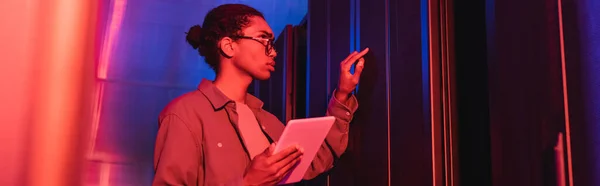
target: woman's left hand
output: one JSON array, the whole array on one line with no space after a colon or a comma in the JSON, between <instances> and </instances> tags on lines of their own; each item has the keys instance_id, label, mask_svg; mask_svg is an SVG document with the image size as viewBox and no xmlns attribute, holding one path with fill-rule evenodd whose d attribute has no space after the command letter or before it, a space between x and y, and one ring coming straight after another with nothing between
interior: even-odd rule
<instances>
[{"instance_id":1,"label":"woman's left hand","mask_svg":"<svg viewBox=\"0 0 600 186\"><path fill-rule=\"evenodd\" d=\"M360 52L354 52L350 54L347 58L340 63L340 76L337 90L334 96L341 102L345 103L348 98L350 94L356 87L359 82L360 77L364 66L365 61L363 57L369 50L369 47ZM356 65L354 74L350 72L352 66L358 59L358 63Z\"/></svg>"}]
</instances>

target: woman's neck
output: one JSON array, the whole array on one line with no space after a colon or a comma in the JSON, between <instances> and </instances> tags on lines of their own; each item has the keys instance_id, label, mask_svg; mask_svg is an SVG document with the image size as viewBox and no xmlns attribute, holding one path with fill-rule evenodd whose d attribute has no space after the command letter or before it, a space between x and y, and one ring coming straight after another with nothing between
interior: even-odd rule
<instances>
[{"instance_id":1,"label":"woman's neck","mask_svg":"<svg viewBox=\"0 0 600 186\"><path fill-rule=\"evenodd\" d=\"M248 88L253 79L252 77L243 73L222 71L217 74L215 79L214 84L218 89L230 99L237 102L245 103L246 96Z\"/></svg>"}]
</instances>

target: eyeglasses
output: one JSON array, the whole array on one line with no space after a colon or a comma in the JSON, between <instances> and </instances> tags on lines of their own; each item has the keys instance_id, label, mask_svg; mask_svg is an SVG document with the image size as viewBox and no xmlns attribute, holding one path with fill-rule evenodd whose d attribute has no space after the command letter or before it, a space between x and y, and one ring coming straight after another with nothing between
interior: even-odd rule
<instances>
[{"instance_id":1,"label":"eyeglasses","mask_svg":"<svg viewBox=\"0 0 600 186\"><path fill-rule=\"evenodd\" d=\"M265 46L265 53L267 56L271 56L271 54L274 49L274 39L270 39L258 37L242 36L235 36L232 38L247 39L248 39L256 41L260 43L264 46Z\"/></svg>"}]
</instances>

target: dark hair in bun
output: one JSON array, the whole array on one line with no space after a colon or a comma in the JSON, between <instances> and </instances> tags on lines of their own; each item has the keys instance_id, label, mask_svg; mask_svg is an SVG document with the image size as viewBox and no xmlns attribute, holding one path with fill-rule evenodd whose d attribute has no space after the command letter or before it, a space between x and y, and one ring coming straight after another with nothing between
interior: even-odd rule
<instances>
[{"instance_id":1,"label":"dark hair in bun","mask_svg":"<svg viewBox=\"0 0 600 186\"><path fill-rule=\"evenodd\" d=\"M191 27L187 33L186 39L187 41L194 49L198 49L200 44L201 35L202 29L199 25L194 25L196 26Z\"/></svg>"},{"instance_id":2,"label":"dark hair in bun","mask_svg":"<svg viewBox=\"0 0 600 186\"><path fill-rule=\"evenodd\" d=\"M198 50L199 54L204 57L206 62L217 72L219 67L219 60L221 53L217 43L224 37L241 36L241 30L247 26L248 26L250 17L257 16L264 19L263 14L257 10L249 6L241 4L225 4L212 9L208 12L204 19L203 26L195 25L191 27L187 33L186 40L193 48Z\"/></svg>"}]
</instances>

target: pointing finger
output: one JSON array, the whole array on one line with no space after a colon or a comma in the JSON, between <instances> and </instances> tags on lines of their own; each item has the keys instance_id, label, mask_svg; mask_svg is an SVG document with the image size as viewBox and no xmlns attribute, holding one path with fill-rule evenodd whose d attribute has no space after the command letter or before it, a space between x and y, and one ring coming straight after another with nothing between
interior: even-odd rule
<instances>
[{"instance_id":1,"label":"pointing finger","mask_svg":"<svg viewBox=\"0 0 600 186\"><path fill-rule=\"evenodd\" d=\"M343 69L345 70L349 70L354 62L355 62L360 58L362 58L367 52L368 54L369 48L365 48L364 50L357 54L351 56L343 65ZM364 64L364 60L363 58L363 62Z\"/></svg>"},{"instance_id":2,"label":"pointing finger","mask_svg":"<svg viewBox=\"0 0 600 186\"><path fill-rule=\"evenodd\" d=\"M356 51L355 51L351 53L340 63L341 68L345 68L345 64L347 64L352 57L357 54L359 53Z\"/></svg>"}]
</instances>

